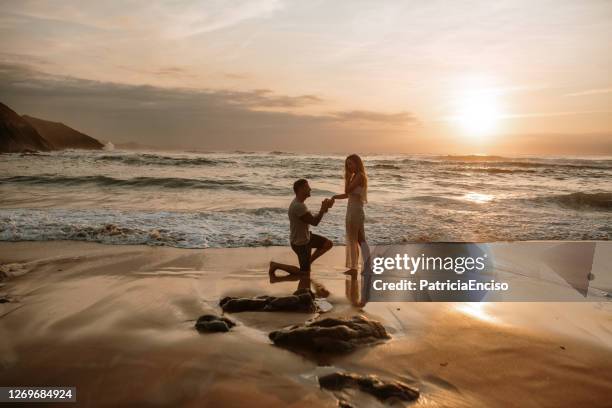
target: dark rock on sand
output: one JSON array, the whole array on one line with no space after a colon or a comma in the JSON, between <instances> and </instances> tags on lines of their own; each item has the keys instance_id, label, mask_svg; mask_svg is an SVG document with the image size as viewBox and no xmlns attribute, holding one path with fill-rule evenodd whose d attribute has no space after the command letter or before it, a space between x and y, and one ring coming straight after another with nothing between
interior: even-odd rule
<instances>
[{"instance_id":1,"label":"dark rock on sand","mask_svg":"<svg viewBox=\"0 0 612 408\"><path fill-rule=\"evenodd\" d=\"M348 387L358 388L362 391L372 395L382 401L392 398L407 401L413 401L419 398L419 391L400 381L384 381L373 375L369 375L365 376L357 374L336 372L319 378L319 383L321 387L330 390L341 390Z\"/></svg>"},{"instance_id":2,"label":"dark rock on sand","mask_svg":"<svg viewBox=\"0 0 612 408\"><path fill-rule=\"evenodd\" d=\"M231 328L235 326L234 322L227 318L213 315L204 315L199 317L195 325L195 327L200 333L205 332L228 332Z\"/></svg>"},{"instance_id":3,"label":"dark rock on sand","mask_svg":"<svg viewBox=\"0 0 612 408\"><path fill-rule=\"evenodd\" d=\"M341 408L354 408L351 404L344 400L339 400L338 403L338 407Z\"/></svg>"},{"instance_id":4,"label":"dark rock on sand","mask_svg":"<svg viewBox=\"0 0 612 408\"><path fill-rule=\"evenodd\" d=\"M271 332L269 337L275 345L295 350L300 350L321 353L343 353L352 351L358 347L373 344L390 338L385 329L380 323L362 316L356 316L349 318L328 318Z\"/></svg>"},{"instance_id":5,"label":"dark rock on sand","mask_svg":"<svg viewBox=\"0 0 612 408\"><path fill-rule=\"evenodd\" d=\"M314 300L314 294L308 289L300 289L292 295L280 297L270 296L259 296L251 298L225 297L219 302L224 312L233 313L248 311L284 311L295 312L314 313L317 309Z\"/></svg>"}]
</instances>

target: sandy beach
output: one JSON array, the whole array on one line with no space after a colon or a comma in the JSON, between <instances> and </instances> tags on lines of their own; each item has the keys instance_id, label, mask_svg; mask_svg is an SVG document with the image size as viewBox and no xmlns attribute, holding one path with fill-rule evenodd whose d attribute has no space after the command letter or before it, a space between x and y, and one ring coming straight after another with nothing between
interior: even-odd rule
<instances>
[{"instance_id":1,"label":"sandy beach","mask_svg":"<svg viewBox=\"0 0 612 408\"><path fill-rule=\"evenodd\" d=\"M0 304L0 385L54 385L77 386L78 406L244 406L246 400L252 406L337 406L339 398L355 406L383 406L378 400L358 391L331 392L319 388L317 376L337 370L376 375L389 380L400 380L420 390L422 396L410 406L439 407L513 406L520 407L609 407L612 390L612 305L607 303L491 303L368 303L362 310L346 298L353 289L342 271L344 248L336 247L313 266L313 278L332 293L328 298L334 308L325 316L352 316L359 313L383 323L392 339L322 363L274 346L268 338L268 332L315 317L315 314L251 312L228 314L238 325L228 333L200 334L193 328L196 318L206 313L220 314L219 299L228 295L290 294L297 288L297 282L270 283L266 269L271 258L281 262L294 262L294 255L287 247L219 249L201 250L143 246L109 246L100 244L59 241L0 243L0 259L5 276L0 292L9 302Z\"/></svg>"}]
</instances>

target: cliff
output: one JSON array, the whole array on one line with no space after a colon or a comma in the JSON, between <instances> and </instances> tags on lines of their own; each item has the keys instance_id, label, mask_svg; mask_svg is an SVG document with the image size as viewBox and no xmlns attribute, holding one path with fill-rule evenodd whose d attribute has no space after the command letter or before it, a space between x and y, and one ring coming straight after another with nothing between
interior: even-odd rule
<instances>
[{"instance_id":1,"label":"cliff","mask_svg":"<svg viewBox=\"0 0 612 408\"><path fill-rule=\"evenodd\" d=\"M38 132L51 146L54 150L71 149L81 149L98 150L103 148L104 146L100 141L67 126L62 123L49 121L26 115L22 117L38 131Z\"/></svg>"},{"instance_id":2,"label":"cliff","mask_svg":"<svg viewBox=\"0 0 612 408\"><path fill-rule=\"evenodd\" d=\"M39 133L30 123L4 104L0 103L0 152L11 153L17 152L40 151L48 151L53 149L50 143L42 137Z\"/></svg>"}]
</instances>

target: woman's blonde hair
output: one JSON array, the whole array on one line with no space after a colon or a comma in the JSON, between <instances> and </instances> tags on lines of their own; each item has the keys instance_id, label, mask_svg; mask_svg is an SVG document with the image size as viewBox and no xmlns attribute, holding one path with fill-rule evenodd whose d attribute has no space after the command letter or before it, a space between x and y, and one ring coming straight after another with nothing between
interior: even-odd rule
<instances>
[{"instance_id":1,"label":"woman's blonde hair","mask_svg":"<svg viewBox=\"0 0 612 408\"><path fill-rule=\"evenodd\" d=\"M356 170L355 174L361 173L363 180L363 186L361 195L361 199L363 202L367 202L367 187L368 181L367 176L363 162L361 158L356 154L350 154L345 160L345 170L344 174L345 184L345 191L349 184L353 174L349 172L348 166L348 162L351 161L355 164Z\"/></svg>"}]
</instances>

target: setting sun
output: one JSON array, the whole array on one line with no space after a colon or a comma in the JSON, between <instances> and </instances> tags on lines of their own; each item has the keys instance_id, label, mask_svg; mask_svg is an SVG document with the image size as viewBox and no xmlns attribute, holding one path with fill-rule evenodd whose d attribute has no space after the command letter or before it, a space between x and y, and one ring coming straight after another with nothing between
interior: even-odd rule
<instances>
[{"instance_id":1,"label":"setting sun","mask_svg":"<svg viewBox=\"0 0 612 408\"><path fill-rule=\"evenodd\" d=\"M499 121L501 114L499 108L499 104L495 94L491 92L475 92L465 96L461 99L455 119L462 129L471 136L487 136L499 130Z\"/></svg>"}]
</instances>

